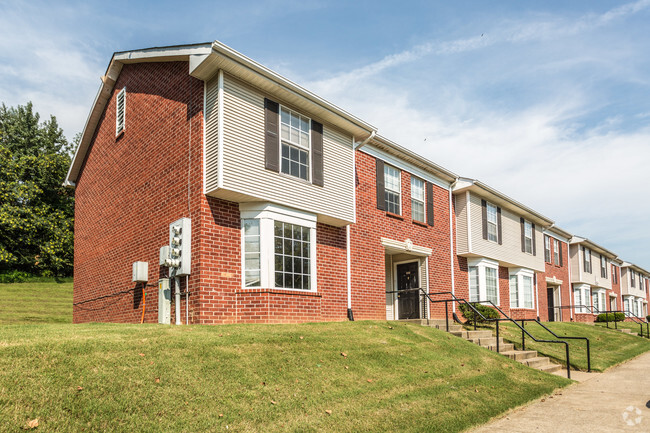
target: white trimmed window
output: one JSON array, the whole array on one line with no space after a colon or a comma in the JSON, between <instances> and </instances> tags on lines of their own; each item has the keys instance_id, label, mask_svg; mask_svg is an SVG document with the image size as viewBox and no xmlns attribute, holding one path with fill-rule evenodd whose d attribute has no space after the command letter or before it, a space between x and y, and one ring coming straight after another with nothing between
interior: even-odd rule
<instances>
[{"instance_id":1,"label":"white trimmed window","mask_svg":"<svg viewBox=\"0 0 650 433\"><path fill-rule=\"evenodd\" d=\"M524 223L524 248L526 253L528 253L532 254L533 252L533 232L532 223L529 221L525 220Z\"/></svg>"},{"instance_id":2,"label":"white trimmed window","mask_svg":"<svg viewBox=\"0 0 650 433\"><path fill-rule=\"evenodd\" d=\"M601 277L604 278L608 278L607 271L607 260L605 256L601 255L600 256Z\"/></svg>"},{"instance_id":3,"label":"white trimmed window","mask_svg":"<svg viewBox=\"0 0 650 433\"><path fill-rule=\"evenodd\" d=\"M126 92L125 86L116 96L116 136L123 132L125 128L125 114Z\"/></svg>"},{"instance_id":4,"label":"white trimmed window","mask_svg":"<svg viewBox=\"0 0 650 433\"><path fill-rule=\"evenodd\" d=\"M583 284L574 286L574 307L576 313L589 313L589 307L591 303L589 294L591 290L589 284Z\"/></svg>"},{"instance_id":5,"label":"white trimmed window","mask_svg":"<svg viewBox=\"0 0 650 433\"><path fill-rule=\"evenodd\" d=\"M630 275L631 287L634 288L636 287L635 282L635 275L634 271L630 270Z\"/></svg>"},{"instance_id":6,"label":"white trimmed window","mask_svg":"<svg viewBox=\"0 0 650 433\"><path fill-rule=\"evenodd\" d=\"M425 185L424 181L415 177L411 176L411 212L413 220L425 223Z\"/></svg>"},{"instance_id":7,"label":"white trimmed window","mask_svg":"<svg viewBox=\"0 0 650 433\"><path fill-rule=\"evenodd\" d=\"M549 236L545 235L544 238L544 244L545 262L551 263L551 241Z\"/></svg>"},{"instance_id":8,"label":"white trimmed window","mask_svg":"<svg viewBox=\"0 0 650 433\"><path fill-rule=\"evenodd\" d=\"M250 287L277 288L310 291L316 291L316 216L303 212L268 203L240 203L240 210L242 221L242 266L243 270L242 287Z\"/></svg>"},{"instance_id":9,"label":"white trimmed window","mask_svg":"<svg viewBox=\"0 0 650 433\"><path fill-rule=\"evenodd\" d=\"M560 251L561 245L559 241L555 239L553 241L553 250L554 264L556 265L560 265Z\"/></svg>"},{"instance_id":10,"label":"white trimmed window","mask_svg":"<svg viewBox=\"0 0 650 433\"><path fill-rule=\"evenodd\" d=\"M400 170L388 165L384 165L385 198L386 206L386 211L397 215L401 215L401 174Z\"/></svg>"},{"instance_id":11,"label":"white trimmed window","mask_svg":"<svg viewBox=\"0 0 650 433\"><path fill-rule=\"evenodd\" d=\"M485 301L490 301L499 306L498 262L487 259L474 259L469 262L469 276L470 302Z\"/></svg>"},{"instance_id":12,"label":"white trimmed window","mask_svg":"<svg viewBox=\"0 0 650 433\"><path fill-rule=\"evenodd\" d=\"M605 301L606 294L605 290L600 289L596 290L592 290L592 305L594 308L593 312L597 314L606 310Z\"/></svg>"},{"instance_id":13,"label":"white trimmed window","mask_svg":"<svg viewBox=\"0 0 650 433\"><path fill-rule=\"evenodd\" d=\"M534 271L529 269L521 268L517 269L511 270L509 278L510 280L510 308L523 308L532 309L534 306Z\"/></svg>"},{"instance_id":14,"label":"white trimmed window","mask_svg":"<svg viewBox=\"0 0 650 433\"><path fill-rule=\"evenodd\" d=\"M584 247L583 250L583 256L584 268L585 272L590 273L592 273L591 256L591 250L588 248Z\"/></svg>"},{"instance_id":15,"label":"white trimmed window","mask_svg":"<svg viewBox=\"0 0 650 433\"><path fill-rule=\"evenodd\" d=\"M487 223L487 239L494 242L498 242L498 227L497 206L494 205L488 202L486 205Z\"/></svg>"},{"instance_id":16,"label":"white trimmed window","mask_svg":"<svg viewBox=\"0 0 650 433\"><path fill-rule=\"evenodd\" d=\"M310 125L310 119L284 107L280 107L280 114L281 155L281 172L287 174L307 180L309 180Z\"/></svg>"}]
</instances>

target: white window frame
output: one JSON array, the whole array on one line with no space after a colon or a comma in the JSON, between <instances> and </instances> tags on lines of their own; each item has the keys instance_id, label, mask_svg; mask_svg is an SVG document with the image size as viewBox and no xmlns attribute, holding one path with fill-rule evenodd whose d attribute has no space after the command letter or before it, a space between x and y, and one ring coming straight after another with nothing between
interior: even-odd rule
<instances>
[{"instance_id":1,"label":"white window frame","mask_svg":"<svg viewBox=\"0 0 650 433\"><path fill-rule=\"evenodd\" d=\"M312 142L311 132L312 126L312 119L298 112L280 104L279 106L278 127L279 147L280 173L310 182L312 178L312 166L311 162L312 148L311 142ZM283 158L282 153L283 145L287 145L290 151L292 146L307 153L306 163L307 162L306 178L289 173L283 172L282 163ZM307 146L303 145L302 143L293 141L282 137L282 126L286 123L283 123L282 118L283 111L288 113L290 119L292 114L298 117L299 122L306 118L307 122ZM289 122L289 132L294 129ZM298 129L298 135L301 136L302 130Z\"/></svg>"},{"instance_id":2,"label":"white window frame","mask_svg":"<svg viewBox=\"0 0 650 433\"><path fill-rule=\"evenodd\" d=\"M494 242L498 242L498 207L490 202L486 202L486 210L487 232L487 240Z\"/></svg>"},{"instance_id":3,"label":"white window frame","mask_svg":"<svg viewBox=\"0 0 650 433\"><path fill-rule=\"evenodd\" d=\"M631 288L636 288L635 281L635 275L634 271L630 269L630 284Z\"/></svg>"},{"instance_id":4,"label":"white window frame","mask_svg":"<svg viewBox=\"0 0 650 433\"><path fill-rule=\"evenodd\" d=\"M574 307L575 313L581 314L585 314L589 313L589 309L587 307L591 305L591 299L590 295L591 289L590 285L586 284L579 284L573 286L574 296Z\"/></svg>"},{"instance_id":5,"label":"white window frame","mask_svg":"<svg viewBox=\"0 0 650 433\"><path fill-rule=\"evenodd\" d=\"M402 215L401 190L401 170L388 164L384 164L384 185L385 193L392 193L397 195L398 212L394 212L391 210L389 210L389 204L385 196L386 211L398 215ZM397 189L393 189L392 181L389 189L389 184L388 180L389 176L396 178Z\"/></svg>"},{"instance_id":6,"label":"white window frame","mask_svg":"<svg viewBox=\"0 0 650 433\"><path fill-rule=\"evenodd\" d=\"M558 266L562 265L561 264L560 261L560 254L561 244L559 240L555 239L553 239L553 263Z\"/></svg>"},{"instance_id":7,"label":"white window frame","mask_svg":"<svg viewBox=\"0 0 650 433\"><path fill-rule=\"evenodd\" d=\"M126 86L120 90L116 96L116 137L120 135L125 129L126 107ZM120 99L122 99L122 113L120 116L119 106L120 108Z\"/></svg>"},{"instance_id":8,"label":"white window frame","mask_svg":"<svg viewBox=\"0 0 650 433\"><path fill-rule=\"evenodd\" d=\"M483 301L488 300L487 289L487 274L486 269L493 269L496 273L496 299L492 299L496 306L500 306L499 268L498 262L484 258L480 258L478 259L473 259L468 261L468 270L473 267L477 268L478 274L478 300ZM471 272L468 272L468 283L471 284ZM470 293L470 302L476 302L477 300L472 298ZM491 304L487 303L485 304L489 305Z\"/></svg>"},{"instance_id":9,"label":"white window frame","mask_svg":"<svg viewBox=\"0 0 650 433\"><path fill-rule=\"evenodd\" d=\"M425 181L415 176L411 176L411 215L413 220L418 222L425 223L426 221L426 185ZM414 202L416 202L422 206L422 219L418 219L413 216ZM421 195L420 197L414 196L414 191L420 187L414 189L414 183L419 183L417 182L421 183Z\"/></svg>"},{"instance_id":10,"label":"white window frame","mask_svg":"<svg viewBox=\"0 0 650 433\"><path fill-rule=\"evenodd\" d=\"M544 244L545 262L550 263L552 263L553 259L551 252L551 240L550 236L546 235L544 235ZM553 241L556 242L555 238Z\"/></svg>"},{"instance_id":11,"label":"white window frame","mask_svg":"<svg viewBox=\"0 0 650 433\"><path fill-rule=\"evenodd\" d=\"M606 300L606 290L601 288L591 288L591 300L592 306L594 310L592 311L596 314L603 312L607 309L605 304Z\"/></svg>"},{"instance_id":12,"label":"white window frame","mask_svg":"<svg viewBox=\"0 0 650 433\"><path fill-rule=\"evenodd\" d=\"M249 219L241 219L242 235L243 242L242 243L242 249L243 263L242 267L243 271L242 273L243 287L253 288L254 287L261 287L261 273L262 275L261 266L261 241L260 220L258 219L253 218ZM257 272L259 276L257 284L248 285L246 282L247 272ZM257 268L248 268L246 262L247 255L252 256L256 255L259 265ZM247 235L245 225L246 227L247 221L257 225L257 234ZM247 240L251 239L253 240L256 238L258 246L257 251L247 251Z\"/></svg>"},{"instance_id":13,"label":"white window frame","mask_svg":"<svg viewBox=\"0 0 650 433\"><path fill-rule=\"evenodd\" d=\"M587 247L583 247L583 265L589 264L588 265L588 270L585 265L584 267L585 267L584 271L587 273L592 273L593 269L591 257L591 250Z\"/></svg>"},{"instance_id":14,"label":"white window frame","mask_svg":"<svg viewBox=\"0 0 650 433\"><path fill-rule=\"evenodd\" d=\"M526 268L511 268L509 271L509 281L512 282L513 276L516 281L516 301L515 303L511 297L510 301L510 307L520 309L535 309L535 273L533 270ZM530 279L530 288L528 294L526 290L526 283L527 279ZM530 295L530 301L527 305L527 295ZM511 288L511 294L512 292L512 286Z\"/></svg>"},{"instance_id":15,"label":"white window frame","mask_svg":"<svg viewBox=\"0 0 650 433\"><path fill-rule=\"evenodd\" d=\"M533 254L533 243L534 231L532 226L532 222L528 221L529 220L524 220L524 247L525 253L529 254Z\"/></svg>"},{"instance_id":16,"label":"white window frame","mask_svg":"<svg viewBox=\"0 0 650 433\"><path fill-rule=\"evenodd\" d=\"M241 267L242 271L241 288L266 288L279 289L303 293L310 292L317 292L318 282L317 277L317 262L316 215L282 206L269 203L251 202L253 203L240 203L241 233ZM310 290L279 287L275 287L275 242L274 229L275 221L298 225L309 229L310 248L309 252L310 256ZM248 219L259 219L260 223L260 286L252 287L245 287L245 256L244 221Z\"/></svg>"},{"instance_id":17,"label":"white window frame","mask_svg":"<svg viewBox=\"0 0 650 433\"><path fill-rule=\"evenodd\" d=\"M601 254L600 257L600 265L601 277L607 279L608 279L607 264L607 257Z\"/></svg>"}]
</instances>

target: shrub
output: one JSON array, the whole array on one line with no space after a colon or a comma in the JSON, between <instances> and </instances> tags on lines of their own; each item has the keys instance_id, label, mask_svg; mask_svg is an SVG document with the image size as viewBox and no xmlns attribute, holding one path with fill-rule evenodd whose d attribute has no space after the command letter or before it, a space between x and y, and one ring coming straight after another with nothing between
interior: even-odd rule
<instances>
[{"instance_id":1,"label":"shrub","mask_svg":"<svg viewBox=\"0 0 650 433\"><path fill-rule=\"evenodd\" d=\"M650 315L649 315L647 316L646 317L646 321L650 322Z\"/></svg>"},{"instance_id":2,"label":"shrub","mask_svg":"<svg viewBox=\"0 0 650 433\"><path fill-rule=\"evenodd\" d=\"M620 312L615 312L617 313L602 313L597 316L596 321L597 322L621 322L625 320L625 316L624 313Z\"/></svg>"},{"instance_id":3,"label":"shrub","mask_svg":"<svg viewBox=\"0 0 650 433\"><path fill-rule=\"evenodd\" d=\"M0 274L0 283L6 284L7 283L18 283L27 281L32 276L26 272L15 270L7 271Z\"/></svg>"},{"instance_id":4,"label":"shrub","mask_svg":"<svg viewBox=\"0 0 650 433\"><path fill-rule=\"evenodd\" d=\"M491 319L497 319L500 317L498 312L494 308L478 303L472 303L472 305L481 315L479 315L477 315L476 320L479 323L483 323L487 322ZM465 319L473 323L474 321L475 312L466 304L459 304L459 309ZM486 318L481 317L482 315Z\"/></svg>"}]
</instances>

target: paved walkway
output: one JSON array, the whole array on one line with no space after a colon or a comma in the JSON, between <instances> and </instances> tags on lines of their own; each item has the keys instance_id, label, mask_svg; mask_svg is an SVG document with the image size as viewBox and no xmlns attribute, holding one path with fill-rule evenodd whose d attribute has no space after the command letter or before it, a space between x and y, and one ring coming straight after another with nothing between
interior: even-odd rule
<instances>
[{"instance_id":1,"label":"paved walkway","mask_svg":"<svg viewBox=\"0 0 650 433\"><path fill-rule=\"evenodd\" d=\"M564 433L629 432L650 432L650 351L638 357L603 373L588 377L580 376L581 382L557 391L551 396L544 398L524 407L512 411L472 431L474 433L515 432L560 432Z\"/></svg>"}]
</instances>

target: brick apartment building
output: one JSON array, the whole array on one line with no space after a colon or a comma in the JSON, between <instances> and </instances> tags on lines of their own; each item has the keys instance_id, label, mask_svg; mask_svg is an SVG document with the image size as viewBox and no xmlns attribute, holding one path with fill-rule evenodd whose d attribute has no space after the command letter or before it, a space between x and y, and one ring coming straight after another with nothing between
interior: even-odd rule
<instances>
[{"instance_id":1,"label":"brick apartment building","mask_svg":"<svg viewBox=\"0 0 650 433\"><path fill-rule=\"evenodd\" d=\"M75 239L74 321L157 322L159 317L158 281L170 277L169 265L163 264L161 248L175 241L170 223L186 218L191 256L180 258L188 270L176 273L172 290L179 294L170 313L172 321L205 324L247 322L267 323L362 319L411 319L444 317L444 304L430 304L417 289L425 290L435 300L450 296L434 294L445 291L472 301L492 301L513 317L549 320L594 320L579 306L586 302L603 310L616 298L639 314L647 310L648 273L587 240L576 237L555 226L554 221L475 179L463 178L377 134L377 128L348 113L219 42L115 53L104 76L65 183L76 190ZM590 258L600 279L586 279L585 248L601 256ZM131 273L134 262L146 265L146 275L134 281ZM621 283L613 282L610 268L620 272Z\"/></svg>"}]
</instances>

